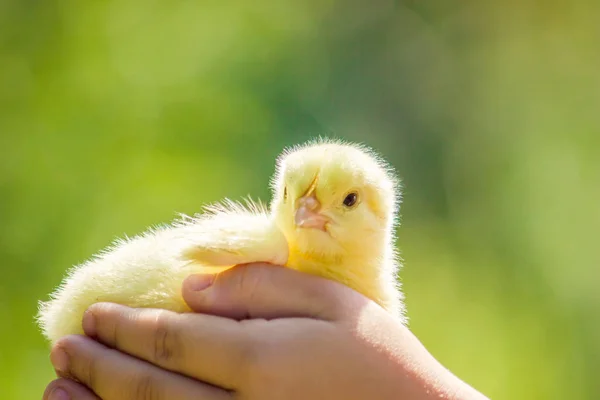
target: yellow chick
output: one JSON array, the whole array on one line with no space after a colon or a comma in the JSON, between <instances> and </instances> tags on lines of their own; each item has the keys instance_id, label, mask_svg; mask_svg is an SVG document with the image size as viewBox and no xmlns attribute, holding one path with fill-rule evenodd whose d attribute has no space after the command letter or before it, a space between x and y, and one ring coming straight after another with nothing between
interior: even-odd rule
<instances>
[{"instance_id":1,"label":"yellow chick","mask_svg":"<svg viewBox=\"0 0 600 400\"><path fill-rule=\"evenodd\" d=\"M37 319L46 338L52 342L67 334L82 334L81 320L86 308L97 302L112 302L135 307L161 308L179 312L191 311L181 296L181 286L184 279L193 273L217 273L238 264L264 262L280 265L341 282L373 300L406 323L403 295L396 276L400 265L394 245L397 210L400 200L399 185L388 165L368 148L360 145L325 139L319 139L284 151L278 159L276 171L271 181L273 195L269 209L248 199L246 206L229 200L203 208L204 212L194 217L184 216L170 225L151 229L134 238L120 240L90 260L72 269L48 302L41 302Z\"/></svg>"}]
</instances>

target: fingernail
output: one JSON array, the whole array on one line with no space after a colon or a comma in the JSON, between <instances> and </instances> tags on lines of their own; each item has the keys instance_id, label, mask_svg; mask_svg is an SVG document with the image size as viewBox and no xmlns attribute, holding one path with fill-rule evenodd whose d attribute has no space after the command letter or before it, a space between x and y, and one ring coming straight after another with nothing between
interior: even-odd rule
<instances>
[{"instance_id":1,"label":"fingernail","mask_svg":"<svg viewBox=\"0 0 600 400\"><path fill-rule=\"evenodd\" d=\"M187 283L192 291L201 291L211 286L215 278L215 274L198 274L196 275L192 275L187 278Z\"/></svg>"},{"instance_id":2,"label":"fingernail","mask_svg":"<svg viewBox=\"0 0 600 400\"><path fill-rule=\"evenodd\" d=\"M82 326L84 331L87 336L92 337L96 336L96 323L94 314L89 310L87 310L84 314L82 322Z\"/></svg>"},{"instance_id":3,"label":"fingernail","mask_svg":"<svg viewBox=\"0 0 600 400\"><path fill-rule=\"evenodd\" d=\"M55 348L50 355L50 360L55 369L59 372L63 373L67 372L68 368L69 361L67 353L63 350L59 348Z\"/></svg>"},{"instance_id":4,"label":"fingernail","mask_svg":"<svg viewBox=\"0 0 600 400\"><path fill-rule=\"evenodd\" d=\"M51 400L70 400L70 396L64 389L60 388L54 388L50 393L48 399Z\"/></svg>"}]
</instances>

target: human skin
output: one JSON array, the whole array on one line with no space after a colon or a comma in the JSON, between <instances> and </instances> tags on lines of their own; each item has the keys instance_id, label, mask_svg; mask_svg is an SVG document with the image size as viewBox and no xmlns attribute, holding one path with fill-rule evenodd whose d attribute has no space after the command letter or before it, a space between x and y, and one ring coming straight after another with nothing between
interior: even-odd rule
<instances>
[{"instance_id":1,"label":"human skin","mask_svg":"<svg viewBox=\"0 0 600 400\"><path fill-rule=\"evenodd\" d=\"M87 336L71 335L60 340L52 347L51 360L59 378L47 386L43 399L104 400L170 399L181 400L361 399L424 399L482 400L486 398L447 370L431 355L411 332L375 303L343 285L326 279L270 265L254 264L236 267L221 274L215 279L209 276L192 276L183 283L183 296L195 313L179 314L163 310L130 308L114 304L100 303L89 308L82 321ZM62 391L63 397L54 397Z\"/></svg>"}]
</instances>

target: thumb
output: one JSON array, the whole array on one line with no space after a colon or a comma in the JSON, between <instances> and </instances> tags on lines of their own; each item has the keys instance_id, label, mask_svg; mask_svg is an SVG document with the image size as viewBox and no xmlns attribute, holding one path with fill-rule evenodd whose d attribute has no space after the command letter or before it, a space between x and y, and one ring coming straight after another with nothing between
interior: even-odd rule
<instances>
[{"instance_id":1,"label":"thumb","mask_svg":"<svg viewBox=\"0 0 600 400\"><path fill-rule=\"evenodd\" d=\"M248 264L234 267L216 275L192 275L183 282L183 298L191 309L196 312L217 315L235 319L262 318L266 319L300 317L307 317L328 320L336 320L365 305L368 300L361 295L340 283L313 275L302 273L288 268L265 264Z\"/></svg>"}]
</instances>

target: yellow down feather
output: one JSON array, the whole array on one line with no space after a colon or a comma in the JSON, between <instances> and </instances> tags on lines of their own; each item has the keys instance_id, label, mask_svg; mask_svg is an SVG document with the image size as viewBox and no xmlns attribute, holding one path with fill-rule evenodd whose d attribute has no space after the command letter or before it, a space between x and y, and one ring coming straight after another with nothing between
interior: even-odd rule
<instances>
[{"instance_id":1,"label":"yellow down feather","mask_svg":"<svg viewBox=\"0 0 600 400\"><path fill-rule=\"evenodd\" d=\"M136 237L119 240L86 262L71 269L62 283L51 295L49 301L40 303L37 319L45 337L53 343L64 335L82 333L81 320L86 309L96 302L112 302L135 307L161 308L179 312L191 311L181 297L181 286L184 279L193 273L217 273L234 265L255 262L273 263L341 282L375 301L402 321L406 321L403 298L397 278L400 263L394 245L397 210L400 200L399 185L388 165L369 149L360 145L325 139L319 139L284 151L278 159L275 173L271 181L272 199L270 207L248 200L243 204L228 200L205 207L202 213L192 217L184 216L169 225L150 229ZM308 197L317 205L308 218L316 213L327 222L321 229L298 226L299 199Z\"/></svg>"}]
</instances>

